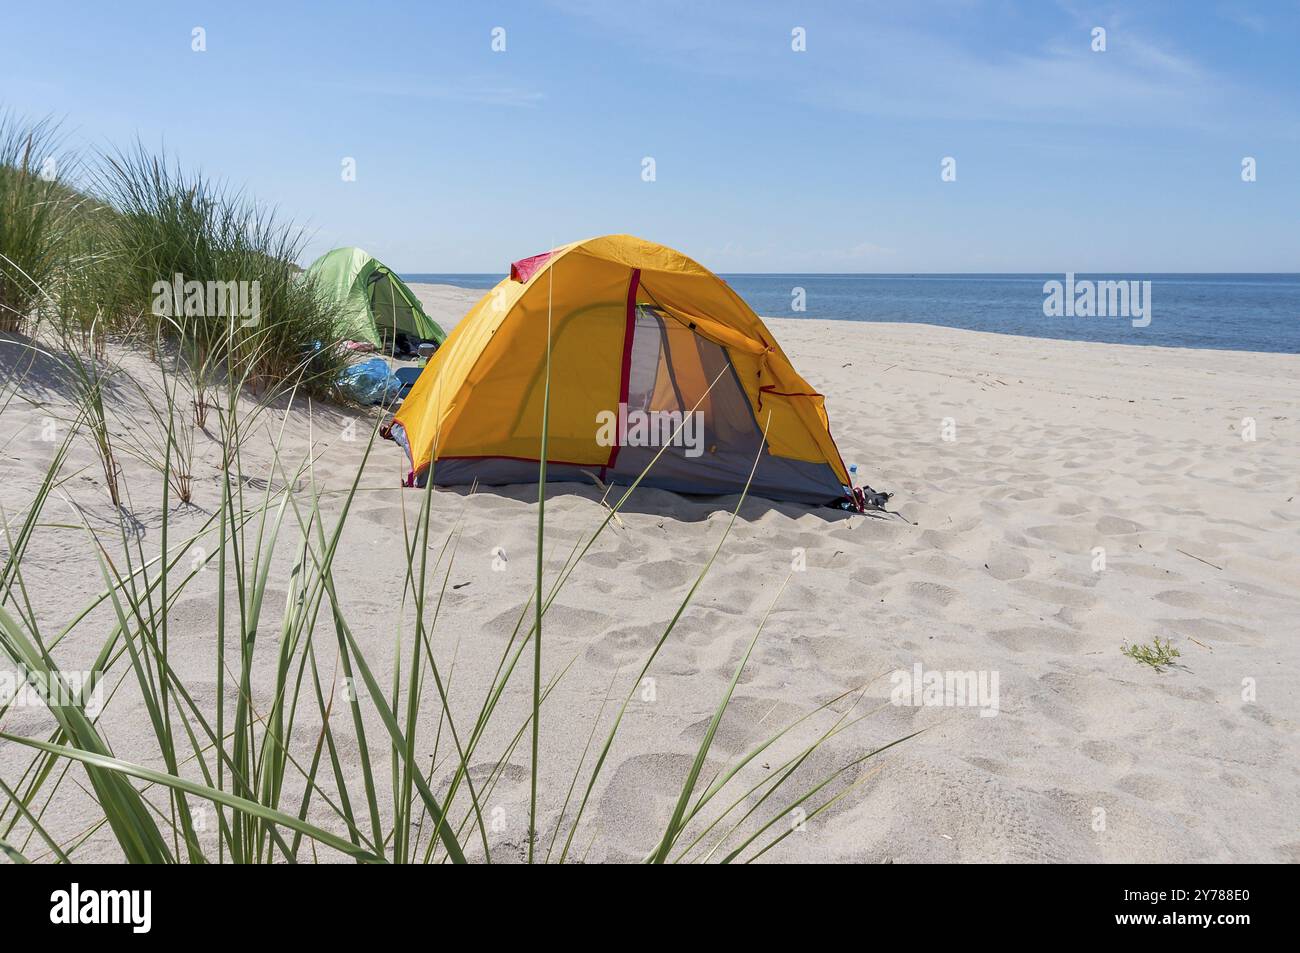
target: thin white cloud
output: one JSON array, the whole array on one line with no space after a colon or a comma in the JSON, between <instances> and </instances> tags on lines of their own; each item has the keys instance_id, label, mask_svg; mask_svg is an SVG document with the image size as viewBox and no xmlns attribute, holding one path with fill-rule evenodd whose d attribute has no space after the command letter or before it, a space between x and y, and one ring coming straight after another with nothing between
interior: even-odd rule
<instances>
[{"instance_id":1,"label":"thin white cloud","mask_svg":"<svg viewBox=\"0 0 1300 953\"><path fill-rule=\"evenodd\" d=\"M1267 35L1270 31L1269 20L1247 6L1237 3L1221 4L1218 9L1220 17L1252 32L1262 35Z\"/></svg>"},{"instance_id":2,"label":"thin white cloud","mask_svg":"<svg viewBox=\"0 0 1300 953\"><path fill-rule=\"evenodd\" d=\"M770 82L785 101L882 117L923 120L1163 126L1203 129L1254 119L1272 123L1281 110L1271 90L1247 89L1190 56L1118 6L1106 12L1060 3L1061 15L1051 31L1036 40L1009 25L1006 38L997 39L997 7L982 15L979 7L962 1L939 5L922 21L907 11L884 6L861 10L846 6L838 17L824 7L805 12L761 5L671 3L654 17L638 17L635 30L626 29L626 14L595 0L555 0L554 6L616 43L625 43L648 60L683 71L730 77L747 84ZM799 24L808 16L808 52L791 53L786 23ZM1092 26L1108 29L1106 53L1090 49ZM984 31L973 33L962 28L978 15Z\"/></svg>"}]
</instances>

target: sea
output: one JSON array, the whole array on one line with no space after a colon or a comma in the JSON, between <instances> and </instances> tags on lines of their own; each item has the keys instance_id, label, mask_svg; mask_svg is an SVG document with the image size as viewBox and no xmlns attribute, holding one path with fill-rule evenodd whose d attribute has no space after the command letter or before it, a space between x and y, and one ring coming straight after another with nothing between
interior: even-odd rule
<instances>
[{"instance_id":1,"label":"sea","mask_svg":"<svg viewBox=\"0 0 1300 953\"><path fill-rule=\"evenodd\" d=\"M1043 338L1125 344L1300 354L1300 274L764 274L720 275L758 314L768 317L831 319L870 322L902 322ZM408 282L444 283L474 289L490 289L501 279L501 275L420 273L401 276Z\"/></svg>"}]
</instances>

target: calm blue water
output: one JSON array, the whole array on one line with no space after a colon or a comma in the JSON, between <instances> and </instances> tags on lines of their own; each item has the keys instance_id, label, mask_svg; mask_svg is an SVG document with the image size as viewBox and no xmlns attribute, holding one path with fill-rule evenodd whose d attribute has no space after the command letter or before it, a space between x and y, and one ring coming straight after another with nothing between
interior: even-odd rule
<instances>
[{"instance_id":1,"label":"calm blue water","mask_svg":"<svg viewBox=\"0 0 1300 953\"><path fill-rule=\"evenodd\" d=\"M1300 353L1300 274L1078 274L1074 280L1150 280L1150 325L1136 328L1131 317L1045 316L1044 281L1064 281L1064 275L1013 274L978 275L735 274L722 276L757 312L763 316L919 323L957 328L1047 338L1129 344L1292 353ZM407 281L447 283L469 288L490 289L501 279L499 275L404 274ZM806 311L792 309L796 287L804 289Z\"/></svg>"},{"instance_id":2,"label":"calm blue water","mask_svg":"<svg viewBox=\"0 0 1300 953\"><path fill-rule=\"evenodd\" d=\"M459 274L410 273L399 275L406 282L447 284L465 288L489 290L497 285L507 275L485 274Z\"/></svg>"}]
</instances>

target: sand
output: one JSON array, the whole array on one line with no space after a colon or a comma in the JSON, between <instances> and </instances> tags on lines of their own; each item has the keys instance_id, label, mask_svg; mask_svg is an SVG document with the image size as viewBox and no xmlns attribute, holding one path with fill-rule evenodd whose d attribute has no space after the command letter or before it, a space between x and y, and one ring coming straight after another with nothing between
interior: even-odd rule
<instances>
[{"instance_id":1,"label":"sand","mask_svg":"<svg viewBox=\"0 0 1300 953\"><path fill-rule=\"evenodd\" d=\"M817 706L867 683L858 721L826 743L802 768L792 792L763 806L769 813L852 759L924 727L926 731L846 772L827 792L853 788L782 841L763 861L1300 861L1300 707L1294 687L1300 614L1299 356L1067 343L920 326L777 319L768 322L799 371L824 394L837 444L862 481L896 494L888 515L867 516L747 499L721 553L631 703L575 844L588 861L639 860L659 837L698 744L749 640L771 610L718 734L706 775ZM570 780L607 693L620 700L725 529L736 498L689 498L652 490L639 492L565 585L542 630L546 678L566 670L544 707L540 750L542 839L549 841ZM434 645L453 675L453 711L471 719L529 594L535 558L536 486L435 492L434 538L461 531ZM366 469L335 572L349 620L384 685L391 671L402 586L402 519L414 525L415 494L396 488L403 464L395 446L380 443ZM66 411L66 387L50 372L30 376L0 423L0 503L11 526L21 520L52 451L40 429ZM43 626L53 632L100 590L96 563L79 531L49 524L38 533L23 569ZM175 665L202 703L213 704L214 582L200 579L172 614ZM316 407L310 416L318 482L343 490L364 451L367 415ZM529 765L526 744L514 750L491 798L493 859L517 859L525 846ZM549 576L605 512L593 487L552 486L547 506ZM972 672L997 694L963 706L892 703L896 671L915 672ZM150 758L150 727L128 684L103 717L106 733L122 757ZM508 745L529 707L531 669L516 675L474 768L481 780ZM75 447L64 489L102 530L115 525L89 445ZM128 459L132 514L153 553L161 514L156 472ZM829 728L848 701L813 716L749 767L755 781ZM174 533L197 525L215 502L219 482L214 445L201 445L194 512L177 512ZM430 285L415 287L438 321L451 326L477 293ZM1180 649L1179 663L1160 673L1121 654L1121 645L1159 637ZM95 613L59 655L66 669L94 657L110 621ZM76 788L48 817L60 837L86 828L96 813ZM288 574L274 573L258 660L269 671ZM49 714L19 707L5 718L4 730L42 736ZM307 409L294 407L285 456L307 451ZM112 838L100 830L76 853L79 860L116 859ZM12 783L28 757L15 744L0 744L0 775ZM122 390L121 439L146 426ZM138 377L149 376L142 356L113 352ZM266 448L247 451L266 471L251 480L275 479ZM1243 440L1243 418L1254 419L1254 440Z\"/></svg>"}]
</instances>

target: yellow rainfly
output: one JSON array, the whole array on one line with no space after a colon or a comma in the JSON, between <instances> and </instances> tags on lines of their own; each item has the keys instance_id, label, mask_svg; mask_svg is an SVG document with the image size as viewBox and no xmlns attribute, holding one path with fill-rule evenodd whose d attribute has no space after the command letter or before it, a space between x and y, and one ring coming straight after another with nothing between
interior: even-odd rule
<instances>
[{"instance_id":1,"label":"yellow rainfly","mask_svg":"<svg viewBox=\"0 0 1300 953\"><path fill-rule=\"evenodd\" d=\"M689 258L665 246L627 235L612 235L572 243L513 264L510 275L479 300L446 338L396 414L418 483L430 477L438 484L536 482L542 434L548 327L552 338L548 433L548 478L630 483L660 448L636 446L622 433L612 443L598 422L621 412L699 413L703 434L697 447L670 446L656 461L642 484L687 492L739 492L757 460L752 492L774 498L832 502L850 495L850 479L829 431L824 399L796 372L765 324L722 279Z\"/></svg>"}]
</instances>

